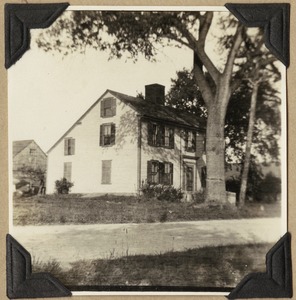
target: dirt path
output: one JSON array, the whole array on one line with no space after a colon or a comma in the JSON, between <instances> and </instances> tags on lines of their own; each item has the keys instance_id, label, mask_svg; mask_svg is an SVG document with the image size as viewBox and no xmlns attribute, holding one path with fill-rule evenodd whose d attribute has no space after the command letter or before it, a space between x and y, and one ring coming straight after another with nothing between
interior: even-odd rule
<instances>
[{"instance_id":1,"label":"dirt path","mask_svg":"<svg viewBox=\"0 0 296 300\"><path fill-rule=\"evenodd\" d=\"M33 261L37 259L44 261L51 259L55 259L61 262L65 268L71 263L79 259L89 259L118 257L126 255L141 254L158 254L173 250L178 251L207 246L211 246L235 244L258 243L263 242L274 243L281 237L281 223L280 218L266 218L260 219L220 220L164 223L134 224L106 224L84 225L20 226L14 227L10 233L16 239L32 254Z\"/></svg>"}]
</instances>

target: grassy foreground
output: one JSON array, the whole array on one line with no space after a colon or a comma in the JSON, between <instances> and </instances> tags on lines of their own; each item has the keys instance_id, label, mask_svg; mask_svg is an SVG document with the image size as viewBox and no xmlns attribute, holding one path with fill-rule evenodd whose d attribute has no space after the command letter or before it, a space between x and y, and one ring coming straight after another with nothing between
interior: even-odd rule
<instances>
[{"instance_id":1,"label":"grassy foreground","mask_svg":"<svg viewBox=\"0 0 296 300\"><path fill-rule=\"evenodd\" d=\"M15 197L13 201L13 210L14 225L35 225L58 224L70 224L127 223L142 223L163 222L224 219L256 218L259 217L275 217L280 216L280 203L265 204L263 205L256 203L247 203L243 209L238 209L228 206L223 207L207 206L193 202L187 203L175 203L154 199L148 200L140 197L107 195L87 198L80 195L70 194L68 195L38 195L31 197Z\"/></svg>"},{"instance_id":2,"label":"grassy foreground","mask_svg":"<svg viewBox=\"0 0 296 300\"><path fill-rule=\"evenodd\" d=\"M241 281L243 277L251 272L265 272L265 257L272 244L257 244L255 245L235 245L192 249L181 252L172 252L156 255L137 255L111 259L83 260L75 262L69 270L63 270L58 262L54 261L47 263L38 262L33 263L33 272L49 272L56 277L65 285L75 290L75 286L165 286L180 287L185 286L190 287L206 287L233 288Z\"/></svg>"}]
</instances>

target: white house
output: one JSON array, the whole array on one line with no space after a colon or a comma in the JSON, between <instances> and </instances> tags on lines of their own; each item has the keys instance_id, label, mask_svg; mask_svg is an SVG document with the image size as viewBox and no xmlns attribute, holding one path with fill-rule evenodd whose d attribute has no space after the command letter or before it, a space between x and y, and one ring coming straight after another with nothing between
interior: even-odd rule
<instances>
[{"instance_id":1,"label":"white house","mask_svg":"<svg viewBox=\"0 0 296 300\"><path fill-rule=\"evenodd\" d=\"M157 84L153 84L145 86L145 99L132 97L108 89L53 146L48 152L47 185L47 193L55 192L55 181L64 177L74 183L71 193L109 193L132 194L139 192L144 182L171 185L190 193L200 190L205 184L204 136L205 126L197 117L188 113L178 111L164 105L164 86Z\"/></svg>"}]
</instances>

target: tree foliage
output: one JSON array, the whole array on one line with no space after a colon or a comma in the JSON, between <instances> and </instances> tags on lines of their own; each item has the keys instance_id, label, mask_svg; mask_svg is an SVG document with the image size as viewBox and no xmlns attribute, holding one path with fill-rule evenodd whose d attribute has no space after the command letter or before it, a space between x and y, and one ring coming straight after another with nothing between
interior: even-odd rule
<instances>
[{"instance_id":1,"label":"tree foliage","mask_svg":"<svg viewBox=\"0 0 296 300\"><path fill-rule=\"evenodd\" d=\"M32 182L39 183L40 181L45 179L46 170L39 167L38 168L34 168L30 166L23 166L19 168L18 169L17 171L21 173L21 177L22 177L28 180L32 183Z\"/></svg>"},{"instance_id":2,"label":"tree foliage","mask_svg":"<svg viewBox=\"0 0 296 300\"><path fill-rule=\"evenodd\" d=\"M259 155L261 160L266 161L272 160L277 162L279 158L279 141L277 137L280 135L280 100L278 96L278 92L269 81L264 81L260 86L258 92L258 99L256 109L256 121L253 133L253 144L255 152ZM244 157L244 150L249 120L249 113L252 88L248 81L242 80L241 84L231 96L227 110L225 124L226 154L228 162L237 161L242 161ZM172 79L172 85L166 97L166 104L181 110L185 110L205 119L207 118L207 109L204 103L199 87L196 82L192 71L185 69L176 73L176 78ZM252 160L255 160L255 155Z\"/></svg>"}]
</instances>

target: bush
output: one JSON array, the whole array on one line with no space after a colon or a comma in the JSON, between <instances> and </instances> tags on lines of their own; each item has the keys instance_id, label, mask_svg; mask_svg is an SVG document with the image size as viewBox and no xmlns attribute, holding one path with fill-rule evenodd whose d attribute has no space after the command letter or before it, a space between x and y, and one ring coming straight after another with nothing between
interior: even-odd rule
<instances>
[{"instance_id":1,"label":"bush","mask_svg":"<svg viewBox=\"0 0 296 300\"><path fill-rule=\"evenodd\" d=\"M74 186L74 184L66 179L67 178L63 178L59 180L56 180L55 183L55 187L58 194L68 194L70 190L70 188Z\"/></svg>"},{"instance_id":2,"label":"bush","mask_svg":"<svg viewBox=\"0 0 296 300\"><path fill-rule=\"evenodd\" d=\"M177 189L172 186L157 184L158 185L152 184L144 184L142 187L142 192L145 197L149 199L153 198L157 198L159 200L163 200L171 202L178 202L182 199L183 195L181 189Z\"/></svg>"},{"instance_id":3,"label":"bush","mask_svg":"<svg viewBox=\"0 0 296 300\"><path fill-rule=\"evenodd\" d=\"M205 201L205 191L203 190L204 191L200 191L193 193L193 201L198 204L204 203Z\"/></svg>"},{"instance_id":4,"label":"bush","mask_svg":"<svg viewBox=\"0 0 296 300\"><path fill-rule=\"evenodd\" d=\"M270 173L269 172L261 182L259 182L255 197L255 200L265 202L273 202L277 201L278 196L281 192L281 179L276 177L272 174Z\"/></svg>"}]
</instances>

